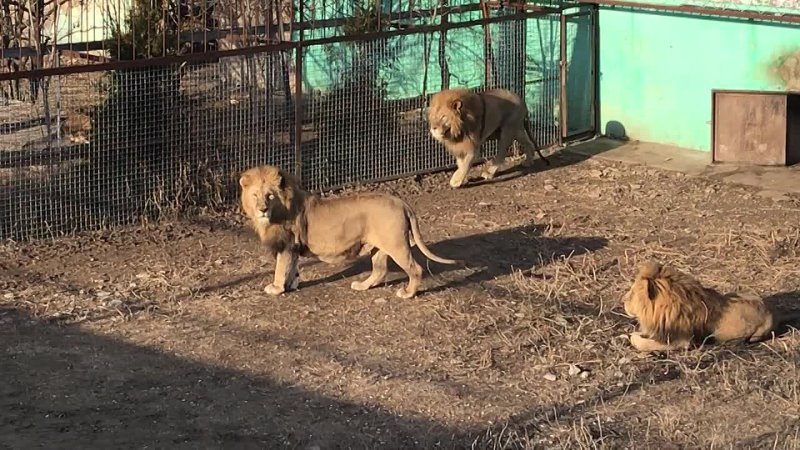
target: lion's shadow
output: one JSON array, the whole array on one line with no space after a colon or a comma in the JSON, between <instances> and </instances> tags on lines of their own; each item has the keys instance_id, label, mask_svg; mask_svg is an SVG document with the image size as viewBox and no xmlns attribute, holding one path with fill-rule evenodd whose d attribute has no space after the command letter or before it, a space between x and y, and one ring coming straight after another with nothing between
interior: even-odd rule
<instances>
[{"instance_id":1,"label":"lion's shadow","mask_svg":"<svg viewBox=\"0 0 800 450\"><path fill-rule=\"evenodd\" d=\"M605 247L608 243L607 239L598 236L586 237L547 237L542 235L544 227L533 224L480 234L471 235L428 244L429 248L438 255L447 258L460 259L466 263L467 268L456 265L445 265L430 261L415 246L413 250L415 259L423 266L426 279L425 285L431 287L424 290L424 294L442 290L461 287L470 284L490 280L517 270L525 271L562 257L579 255L596 251ZM343 270L327 276L311 280L301 281L299 289L361 275L366 276L371 270L371 260L365 256ZM389 284L406 283L407 277L392 260L386 282L376 288ZM465 272L466 276L447 275L448 280L443 283L431 280L452 271Z\"/></svg>"},{"instance_id":2,"label":"lion's shadow","mask_svg":"<svg viewBox=\"0 0 800 450\"><path fill-rule=\"evenodd\" d=\"M460 189L469 189L497 183L505 183L535 173L541 173L551 170L578 164L592 157L620 146L620 142L611 140L593 141L589 152L565 151L565 149L555 151L545 156L549 164L537 157L531 165L527 166L522 161L508 158L503 165L503 169L498 171L493 178L489 180L483 179L480 175L482 166L485 162L486 155L471 168L467 183Z\"/></svg>"},{"instance_id":3,"label":"lion's shadow","mask_svg":"<svg viewBox=\"0 0 800 450\"><path fill-rule=\"evenodd\" d=\"M775 331L775 335L778 336L785 334L793 328L800 329L800 291L788 291L771 294L763 298L768 309L774 314L779 316L788 314L794 317L788 317L786 321L777 325Z\"/></svg>"}]
</instances>

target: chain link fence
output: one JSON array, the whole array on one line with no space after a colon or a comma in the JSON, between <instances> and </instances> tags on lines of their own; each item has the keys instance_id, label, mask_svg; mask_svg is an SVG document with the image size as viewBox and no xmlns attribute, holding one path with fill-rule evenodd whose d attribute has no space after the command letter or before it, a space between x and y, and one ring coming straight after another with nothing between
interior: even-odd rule
<instances>
[{"instance_id":1,"label":"chain link fence","mask_svg":"<svg viewBox=\"0 0 800 450\"><path fill-rule=\"evenodd\" d=\"M559 141L559 13L528 15L496 15L493 22L442 30L431 29L386 36L377 33L359 40L318 39L275 47L255 47L243 53L217 52L202 61L187 59L101 70L91 65L69 73L47 73L0 81L5 89L15 88L20 95L7 99L0 111L0 239L25 240L196 213L207 210L230 208L238 198L238 173L256 164L275 164L290 170L299 170L307 189L322 191L354 183L376 181L451 167L453 160L429 135L425 109L430 95L444 86L505 87L526 96L537 141L542 148ZM484 156L491 156L496 149L489 145ZM487 36L491 52L481 45ZM67 66L69 61L58 61L55 66Z\"/></svg>"}]
</instances>

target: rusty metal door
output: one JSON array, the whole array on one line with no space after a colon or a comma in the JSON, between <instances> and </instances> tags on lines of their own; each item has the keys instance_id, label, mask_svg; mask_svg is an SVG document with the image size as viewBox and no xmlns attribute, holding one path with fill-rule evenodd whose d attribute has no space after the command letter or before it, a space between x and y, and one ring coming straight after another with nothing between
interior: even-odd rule
<instances>
[{"instance_id":1,"label":"rusty metal door","mask_svg":"<svg viewBox=\"0 0 800 450\"><path fill-rule=\"evenodd\" d=\"M565 143L580 138L593 136L597 129L597 7L587 5L578 8L577 12L563 14L561 18L561 75L561 102L560 109L561 131L561 142Z\"/></svg>"}]
</instances>

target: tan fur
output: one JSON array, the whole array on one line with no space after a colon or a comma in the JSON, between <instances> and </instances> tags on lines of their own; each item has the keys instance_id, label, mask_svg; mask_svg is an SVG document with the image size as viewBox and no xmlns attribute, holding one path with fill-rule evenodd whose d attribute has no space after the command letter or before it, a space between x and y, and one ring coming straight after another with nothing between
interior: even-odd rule
<instances>
[{"instance_id":1,"label":"tan fur","mask_svg":"<svg viewBox=\"0 0 800 450\"><path fill-rule=\"evenodd\" d=\"M290 289L296 289L298 282L298 255L312 255L329 264L345 263L376 250L372 257L372 272L366 280L353 282L350 287L355 290L366 290L382 282L387 274L387 258L391 257L409 276L408 286L397 291L398 297L409 298L416 294L422 279L422 269L412 256L411 246L416 245L431 260L445 264L460 264L460 261L442 258L432 253L422 241L416 216L408 204L396 197L382 194L361 194L331 199L322 199L302 189L294 177L273 166L262 166L249 169L240 176L241 205L257 233L276 258L275 279L264 291L276 295Z\"/></svg>"},{"instance_id":2,"label":"tan fur","mask_svg":"<svg viewBox=\"0 0 800 450\"><path fill-rule=\"evenodd\" d=\"M499 139L497 153L494 159L489 161L481 176L486 179L491 179L505 160L508 149L516 138L524 149L526 157L524 164L531 165L534 159L534 151L549 165L549 161L540 152L530 133L527 107L519 96L507 90L501 89L488 90L482 93L475 93L463 88L441 90L431 97L428 115L431 136L445 146L450 155L455 156L458 168L449 182L452 187L462 187L467 179L467 175L473 161L480 153L481 146L488 140Z\"/></svg>"},{"instance_id":3,"label":"tan fur","mask_svg":"<svg viewBox=\"0 0 800 450\"><path fill-rule=\"evenodd\" d=\"M625 313L639 321L639 330L630 336L632 345L640 351L659 351L684 349L695 343L711 337L718 342L755 342L767 338L779 322L787 320L788 316L777 320L768 309L760 297L735 294L722 294L713 289L704 287L694 278L674 268L653 262L649 262L642 265L631 287L623 298Z\"/></svg>"}]
</instances>

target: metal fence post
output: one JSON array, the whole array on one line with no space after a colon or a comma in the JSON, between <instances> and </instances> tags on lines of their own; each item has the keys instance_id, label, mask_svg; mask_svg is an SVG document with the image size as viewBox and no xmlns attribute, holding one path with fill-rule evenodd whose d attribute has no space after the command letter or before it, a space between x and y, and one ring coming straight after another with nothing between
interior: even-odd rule
<instances>
[{"instance_id":1,"label":"metal fence post","mask_svg":"<svg viewBox=\"0 0 800 450\"><path fill-rule=\"evenodd\" d=\"M294 113L295 139L294 138L295 165L294 170L297 177L302 181L302 161L303 157L302 152L303 110L303 93L302 80L303 58L303 45L301 40L295 48L295 109Z\"/></svg>"}]
</instances>

